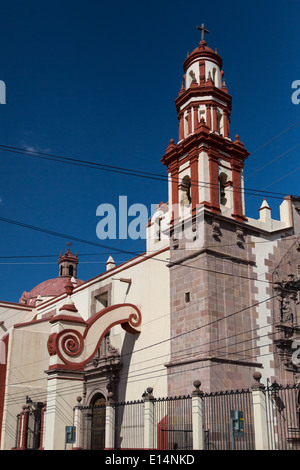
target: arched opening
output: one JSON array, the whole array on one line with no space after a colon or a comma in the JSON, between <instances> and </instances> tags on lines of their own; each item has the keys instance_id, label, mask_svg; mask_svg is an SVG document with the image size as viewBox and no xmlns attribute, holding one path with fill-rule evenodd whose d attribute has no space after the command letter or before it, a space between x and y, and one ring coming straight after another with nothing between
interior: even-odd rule
<instances>
[{"instance_id":1,"label":"arched opening","mask_svg":"<svg viewBox=\"0 0 300 470\"><path fill-rule=\"evenodd\" d=\"M180 186L181 193L180 202L182 206L189 206L191 202L191 181L189 176L184 176L184 177Z\"/></svg>"},{"instance_id":2,"label":"arched opening","mask_svg":"<svg viewBox=\"0 0 300 470\"><path fill-rule=\"evenodd\" d=\"M226 205L227 201L225 187L226 189L227 176L225 173L221 173L219 177L219 190L220 204L222 205Z\"/></svg>"},{"instance_id":3,"label":"arched opening","mask_svg":"<svg viewBox=\"0 0 300 470\"><path fill-rule=\"evenodd\" d=\"M194 80L196 83L196 78L195 74L193 70L192 69L189 73L189 81L190 85Z\"/></svg>"},{"instance_id":4,"label":"arched opening","mask_svg":"<svg viewBox=\"0 0 300 470\"><path fill-rule=\"evenodd\" d=\"M73 265L70 265L69 268L69 276L73 276L74 270Z\"/></svg>"},{"instance_id":5,"label":"arched opening","mask_svg":"<svg viewBox=\"0 0 300 470\"><path fill-rule=\"evenodd\" d=\"M104 396L100 393L93 398L92 404L92 410L91 433L91 450L103 450L105 447L105 413L106 415L105 406L106 400Z\"/></svg>"},{"instance_id":6,"label":"arched opening","mask_svg":"<svg viewBox=\"0 0 300 470\"><path fill-rule=\"evenodd\" d=\"M215 67L214 67L212 71L212 79L214 84L216 85L216 73L217 71Z\"/></svg>"}]
</instances>

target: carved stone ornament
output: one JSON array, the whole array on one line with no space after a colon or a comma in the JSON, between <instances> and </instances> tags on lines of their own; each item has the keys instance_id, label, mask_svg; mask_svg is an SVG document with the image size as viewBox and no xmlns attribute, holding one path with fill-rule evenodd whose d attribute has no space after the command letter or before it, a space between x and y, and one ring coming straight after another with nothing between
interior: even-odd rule
<instances>
[{"instance_id":1,"label":"carved stone ornament","mask_svg":"<svg viewBox=\"0 0 300 470\"><path fill-rule=\"evenodd\" d=\"M66 368L77 370L81 368L93 359L103 339L109 330L114 326L119 324L128 332L135 334L139 334L142 317L140 310L134 304L118 304L106 308L91 317L83 324L74 323L73 328L62 329L59 333L54 333L50 335L47 343L48 351L51 356L57 355L60 360Z\"/></svg>"},{"instance_id":2,"label":"carved stone ornament","mask_svg":"<svg viewBox=\"0 0 300 470\"><path fill-rule=\"evenodd\" d=\"M212 235L214 238L218 238L223 235L222 234L222 233L220 229L220 225L219 222L215 221L213 221L212 224Z\"/></svg>"},{"instance_id":3,"label":"carved stone ornament","mask_svg":"<svg viewBox=\"0 0 300 470\"><path fill-rule=\"evenodd\" d=\"M237 228L236 231L236 241L237 245L241 247L243 246L245 241L244 237L244 233L243 229Z\"/></svg>"},{"instance_id":4,"label":"carved stone ornament","mask_svg":"<svg viewBox=\"0 0 300 470\"><path fill-rule=\"evenodd\" d=\"M293 359L294 350L293 345L295 340L300 337L300 325L298 325L297 316L299 319L299 311L298 314L300 295L300 278L298 272L296 275L291 272L285 276L285 279L276 282L274 286L274 291L276 295L276 300L279 305L279 317L276 322L275 329L274 343L277 347L278 355L284 366L285 370L295 373L299 372L299 366ZM278 272L274 273L278 279Z\"/></svg>"}]
</instances>

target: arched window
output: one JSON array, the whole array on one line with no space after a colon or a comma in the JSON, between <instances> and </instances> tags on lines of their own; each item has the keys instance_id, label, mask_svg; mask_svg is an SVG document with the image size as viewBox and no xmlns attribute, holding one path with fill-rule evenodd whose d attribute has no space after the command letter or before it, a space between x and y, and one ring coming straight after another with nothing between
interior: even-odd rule
<instances>
[{"instance_id":1,"label":"arched window","mask_svg":"<svg viewBox=\"0 0 300 470\"><path fill-rule=\"evenodd\" d=\"M225 173L221 173L219 177L219 190L220 204L222 205L226 205L227 201L225 187L226 189L227 176Z\"/></svg>"},{"instance_id":2,"label":"arched window","mask_svg":"<svg viewBox=\"0 0 300 470\"><path fill-rule=\"evenodd\" d=\"M91 450L103 450L105 447L105 406L106 400L104 396L99 393L94 398L92 402L92 411L91 434Z\"/></svg>"},{"instance_id":3,"label":"arched window","mask_svg":"<svg viewBox=\"0 0 300 470\"><path fill-rule=\"evenodd\" d=\"M216 73L217 71L215 67L214 67L212 71L212 79L214 83L215 86L216 84Z\"/></svg>"},{"instance_id":4,"label":"arched window","mask_svg":"<svg viewBox=\"0 0 300 470\"><path fill-rule=\"evenodd\" d=\"M70 264L69 269L69 276L73 276L74 269L72 264L71 266Z\"/></svg>"},{"instance_id":5,"label":"arched window","mask_svg":"<svg viewBox=\"0 0 300 470\"><path fill-rule=\"evenodd\" d=\"M190 79L190 84L194 81L196 81L196 77L194 72L192 69L189 73Z\"/></svg>"},{"instance_id":6,"label":"arched window","mask_svg":"<svg viewBox=\"0 0 300 470\"><path fill-rule=\"evenodd\" d=\"M180 186L181 194L180 201L183 206L188 206L191 202L191 181L189 176L185 176L182 180L182 182Z\"/></svg>"}]
</instances>

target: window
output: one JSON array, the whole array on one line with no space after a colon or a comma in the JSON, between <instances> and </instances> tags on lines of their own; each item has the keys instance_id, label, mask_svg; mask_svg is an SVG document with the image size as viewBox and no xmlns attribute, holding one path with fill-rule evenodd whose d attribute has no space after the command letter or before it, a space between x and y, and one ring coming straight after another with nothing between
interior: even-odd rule
<instances>
[{"instance_id":1,"label":"window","mask_svg":"<svg viewBox=\"0 0 300 470\"><path fill-rule=\"evenodd\" d=\"M185 302L188 303L190 302L190 292L186 292L185 295Z\"/></svg>"},{"instance_id":2,"label":"window","mask_svg":"<svg viewBox=\"0 0 300 470\"><path fill-rule=\"evenodd\" d=\"M182 182L180 186L181 194L180 201L183 206L188 206L191 202L191 183L190 178L189 176L185 176L182 180Z\"/></svg>"},{"instance_id":3,"label":"window","mask_svg":"<svg viewBox=\"0 0 300 470\"><path fill-rule=\"evenodd\" d=\"M91 316L95 314L101 310L111 305L111 301L112 283L103 286L91 292L91 305L90 314Z\"/></svg>"},{"instance_id":4,"label":"window","mask_svg":"<svg viewBox=\"0 0 300 470\"><path fill-rule=\"evenodd\" d=\"M107 291L97 296L96 297L97 303L100 304L100 309L106 308L108 305L108 293Z\"/></svg>"},{"instance_id":5,"label":"window","mask_svg":"<svg viewBox=\"0 0 300 470\"><path fill-rule=\"evenodd\" d=\"M220 204L222 205L226 205L227 201L225 187L226 189L227 176L225 173L221 173L219 177L219 192Z\"/></svg>"},{"instance_id":6,"label":"window","mask_svg":"<svg viewBox=\"0 0 300 470\"><path fill-rule=\"evenodd\" d=\"M212 79L215 85L216 85L216 72L217 72L216 68L213 68L212 75Z\"/></svg>"}]
</instances>

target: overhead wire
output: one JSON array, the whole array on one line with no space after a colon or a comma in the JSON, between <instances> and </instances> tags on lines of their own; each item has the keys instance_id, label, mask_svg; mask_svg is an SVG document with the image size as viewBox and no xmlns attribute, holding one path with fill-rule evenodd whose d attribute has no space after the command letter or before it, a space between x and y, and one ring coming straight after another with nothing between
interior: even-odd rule
<instances>
[{"instance_id":1,"label":"overhead wire","mask_svg":"<svg viewBox=\"0 0 300 470\"><path fill-rule=\"evenodd\" d=\"M69 238L71 237L66 237ZM223 272L222 274L224 274Z\"/></svg>"}]
</instances>

